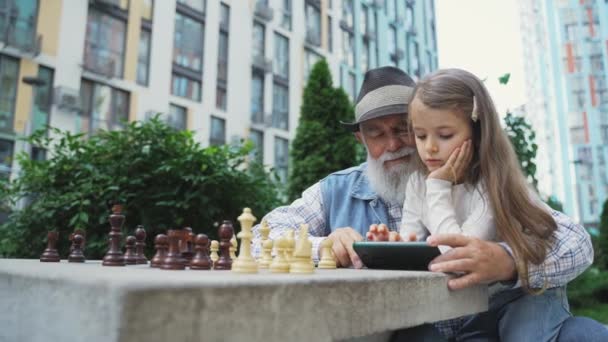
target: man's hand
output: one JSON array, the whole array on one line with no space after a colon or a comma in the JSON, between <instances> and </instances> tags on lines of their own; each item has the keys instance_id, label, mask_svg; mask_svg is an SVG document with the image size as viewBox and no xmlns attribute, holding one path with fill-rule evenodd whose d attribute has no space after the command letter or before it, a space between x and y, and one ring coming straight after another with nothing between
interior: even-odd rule
<instances>
[{"instance_id":1,"label":"man's hand","mask_svg":"<svg viewBox=\"0 0 608 342\"><path fill-rule=\"evenodd\" d=\"M445 164L433 171L428 176L428 178L432 178L439 179L451 182L454 184L460 183L466 176L473 153L472 152L472 145L471 140L466 140L462 145L453 150Z\"/></svg>"},{"instance_id":2,"label":"man's hand","mask_svg":"<svg viewBox=\"0 0 608 342\"><path fill-rule=\"evenodd\" d=\"M427 241L431 246L446 245L454 248L435 258L429 265L429 270L436 272L450 272L465 273L460 277L448 280L448 287L453 290L461 289L481 284L486 284L498 281L507 281L516 279L517 275L515 264L513 259L509 253L501 246L494 242L485 241L475 238L457 234L437 234L429 237Z\"/></svg>"},{"instance_id":3,"label":"man's hand","mask_svg":"<svg viewBox=\"0 0 608 342\"><path fill-rule=\"evenodd\" d=\"M334 242L332 249L336 258L339 267L348 267L352 265L356 268L362 268L363 265L359 257L354 250L352 246L354 242L363 240L363 237L351 227L347 227L343 228L338 228L327 237Z\"/></svg>"}]
</instances>

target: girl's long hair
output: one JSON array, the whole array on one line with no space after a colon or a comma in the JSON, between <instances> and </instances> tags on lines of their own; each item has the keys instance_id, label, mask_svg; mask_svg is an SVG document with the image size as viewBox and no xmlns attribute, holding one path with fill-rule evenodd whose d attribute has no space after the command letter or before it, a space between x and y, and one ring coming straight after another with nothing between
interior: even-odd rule
<instances>
[{"instance_id":1,"label":"girl's long hair","mask_svg":"<svg viewBox=\"0 0 608 342\"><path fill-rule=\"evenodd\" d=\"M459 69L443 69L428 75L417 84L412 96L409 113L411 113L411 104L416 97L426 106L435 109L453 109L471 116L475 107L478 117L476 121L471 120L473 151L469 172L464 182L471 184L481 183L486 190L495 219L498 238L507 243L514 253L516 267L524 288L531 291L528 276L528 263L539 265L544 262L547 252L553 242L553 234L557 226L552 216L533 199L533 195L525 178L510 140L500 124L500 120L492 100L482 81L469 72ZM419 159L418 165L424 167Z\"/></svg>"}]
</instances>

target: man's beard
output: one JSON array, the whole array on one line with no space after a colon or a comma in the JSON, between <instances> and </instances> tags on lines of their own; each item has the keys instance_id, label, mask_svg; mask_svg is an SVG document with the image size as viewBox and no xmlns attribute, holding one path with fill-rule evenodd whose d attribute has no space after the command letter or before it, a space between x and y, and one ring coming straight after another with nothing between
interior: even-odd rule
<instances>
[{"instance_id":1,"label":"man's beard","mask_svg":"<svg viewBox=\"0 0 608 342\"><path fill-rule=\"evenodd\" d=\"M415 148L406 147L396 152L386 152L377 159L374 159L368 152L367 161L367 167L366 171L371 187L384 202L388 204L395 204L402 205L405 199L405 194L407 182L414 169L413 165L413 161L405 161L387 168L384 166L384 162L409 155L413 157L416 152Z\"/></svg>"}]
</instances>

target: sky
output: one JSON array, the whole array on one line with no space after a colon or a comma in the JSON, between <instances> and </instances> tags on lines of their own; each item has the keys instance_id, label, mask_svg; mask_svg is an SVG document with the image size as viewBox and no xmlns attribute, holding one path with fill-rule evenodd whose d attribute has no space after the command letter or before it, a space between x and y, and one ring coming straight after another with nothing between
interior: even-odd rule
<instances>
[{"instance_id":1,"label":"sky","mask_svg":"<svg viewBox=\"0 0 608 342\"><path fill-rule=\"evenodd\" d=\"M526 102L524 87L523 58L522 54L518 5L517 0L435 0L437 38L439 62L439 68L447 68L454 67L468 70L482 79L486 79L485 83L496 104L498 111L504 115L507 109L512 109ZM512 73L508 85L499 85L498 78L506 73Z\"/></svg>"}]
</instances>

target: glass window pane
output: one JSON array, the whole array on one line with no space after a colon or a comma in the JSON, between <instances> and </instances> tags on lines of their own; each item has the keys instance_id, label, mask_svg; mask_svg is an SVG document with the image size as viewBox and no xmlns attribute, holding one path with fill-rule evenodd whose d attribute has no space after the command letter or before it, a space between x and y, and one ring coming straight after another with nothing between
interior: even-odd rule
<instances>
[{"instance_id":1,"label":"glass window pane","mask_svg":"<svg viewBox=\"0 0 608 342\"><path fill-rule=\"evenodd\" d=\"M7 131L12 132L14 128L14 117L19 67L18 61L12 58L0 56L0 131Z\"/></svg>"},{"instance_id":2,"label":"glass window pane","mask_svg":"<svg viewBox=\"0 0 608 342\"><path fill-rule=\"evenodd\" d=\"M0 177L7 179L10 177L12 163L13 157L13 151L14 143L9 140L0 139Z\"/></svg>"},{"instance_id":3,"label":"glass window pane","mask_svg":"<svg viewBox=\"0 0 608 342\"><path fill-rule=\"evenodd\" d=\"M272 126L278 128L288 130L289 128L289 92L287 87L283 85L278 83L274 83L273 94L273 105Z\"/></svg>"},{"instance_id":4,"label":"glass window pane","mask_svg":"<svg viewBox=\"0 0 608 342\"><path fill-rule=\"evenodd\" d=\"M140 37L138 49L138 55L137 78L137 83L143 85L148 85L149 60L150 56L151 33L150 31L142 29L140 33Z\"/></svg>"},{"instance_id":5,"label":"glass window pane","mask_svg":"<svg viewBox=\"0 0 608 342\"><path fill-rule=\"evenodd\" d=\"M264 123L264 75L257 73L253 73L252 78L252 87L251 110L251 118L252 122L257 123Z\"/></svg>"},{"instance_id":6,"label":"glass window pane","mask_svg":"<svg viewBox=\"0 0 608 342\"><path fill-rule=\"evenodd\" d=\"M187 130L187 109L181 106L173 105L175 104L170 104L169 110L169 114L167 118L167 124L172 127L178 130Z\"/></svg>"},{"instance_id":7,"label":"glass window pane","mask_svg":"<svg viewBox=\"0 0 608 342\"><path fill-rule=\"evenodd\" d=\"M259 23L255 22L253 26L253 40L252 44L253 52L253 57L258 57L256 56L265 57L265 26Z\"/></svg>"},{"instance_id":8,"label":"glass window pane","mask_svg":"<svg viewBox=\"0 0 608 342\"><path fill-rule=\"evenodd\" d=\"M125 45L126 22L99 11L93 8L89 8L88 14L84 56L84 66L87 70L105 75L109 77L122 77Z\"/></svg>"},{"instance_id":9,"label":"glass window pane","mask_svg":"<svg viewBox=\"0 0 608 342\"><path fill-rule=\"evenodd\" d=\"M249 135L249 139L253 142L254 148L251 153L250 156L260 163L263 163L264 159L264 135L262 131L255 130L251 130Z\"/></svg>"},{"instance_id":10,"label":"glass window pane","mask_svg":"<svg viewBox=\"0 0 608 342\"><path fill-rule=\"evenodd\" d=\"M275 143L274 147L275 157L275 168L278 174L278 175L282 182L286 182L288 177L288 140L279 137L275 137Z\"/></svg>"},{"instance_id":11,"label":"glass window pane","mask_svg":"<svg viewBox=\"0 0 608 342\"><path fill-rule=\"evenodd\" d=\"M173 54L173 62L178 65L197 71L202 71L203 46L204 34L204 30L203 23L197 21L189 17L176 13L175 18L174 43Z\"/></svg>"},{"instance_id":12,"label":"glass window pane","mask_svg":"<svg viewBox=\"0 0 608 342\"><path fill-rule=\"evenodd\" d=\"M172 79L172 94L178 96L184 97L196 101L200 101L201 95L201 83L183 76L178 75L173 72Z\"/></svg>"},{"instance_id":13,"label":"glass window pane","mask_svg":"<svg viewBox=\"0 0 608 342\"><path fill-rule=\"evenodd\" d=\"M275 56L273 65L275 74L289 80L289 39L277 33L275 33Z\"/></svg>"},{"instance_id":14,"label":"glass window pane","mask_svg":"<svg viewBox=\"0 0 608 342\"><path fill-rule=\"evenodd\" d=\"M32 127L33 131L44 128L48 125L49 121L50 112L52 104L53 80L53 70L45 67L40 66L38 72L38 78L45 81L45 85L36 87L35 92L35 101L33 110Z\"/></svg>"},{"instance_id":15,"label":"glass window pane","mask_svg":"<svg viewBox=\"0 0 608 342\"><path fill-rule=\"evenodd\" d=\"M225 120L220 118L215 117L211 116L210 139L210 145L221 145L225 144Z\"/></svg>"},{"instance_id":16,"label":"glass window pane","mask_svg":"<svg viewBox=\"0 0 608 342\"><path fill-rule=\"evenodd\" d=\"M0 3L0 31L3 34L2 39L9 45L32 52L36 41L36 28L38 4L38 0L19 0L7 1L5 0Z\"/></svg>"}]
</instances>

